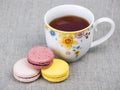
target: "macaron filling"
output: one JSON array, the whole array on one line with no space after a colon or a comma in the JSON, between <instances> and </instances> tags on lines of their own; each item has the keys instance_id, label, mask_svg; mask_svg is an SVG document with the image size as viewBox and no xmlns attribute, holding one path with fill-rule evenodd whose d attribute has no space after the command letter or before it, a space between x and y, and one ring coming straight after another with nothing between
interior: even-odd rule
<instances>
[{"instance_id":1,"label":"macaron filling","mask_svg":"<svg viewBox=\"0 0 120 90\"><path fill-rule=\"evenodd\" d=\"M30 62L30 60L28 58L28 62L33 65L38 66L47 66L51 64L51 62L44 63L38 64L37 64Z\"/></svg>"}]
</instances>

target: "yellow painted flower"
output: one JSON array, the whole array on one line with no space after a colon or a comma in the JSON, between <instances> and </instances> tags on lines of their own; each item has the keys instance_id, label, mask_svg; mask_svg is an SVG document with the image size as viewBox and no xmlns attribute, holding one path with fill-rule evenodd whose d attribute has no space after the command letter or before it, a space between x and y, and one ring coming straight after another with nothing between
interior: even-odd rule
<instances>
[{"instance_id":1,"label":"yellow painted flower","mask_svg":"<svg viewBox=\"0 0 120 90\"><path fill-rule=\"evenodd\" d=\"M45 27L48 31L49 27L46 25L45 26Z\"/></svg>"},{"instance_id":2,"label":"yellow painted flower","mask_svg":"<svg viewBox=\"0 0 120 90\"><path fill-rule=\"evenodd\" d=\"M74 35L70 34L65 35L67 34L62 34L64 35L59 35L60 37L60 42L59 43L64 47L67 49L71 49L72 45L76 45L77 44L77 40L76 42Z\"/></svg>"},{"instance_id":3,"label":"yellow painted flower","mask_svg":"<svg viewBox=\"0 0 120 90\"><path fill-rule=\"evenodd\" d=\"M80 53L79 49L78 51L77 49L74 53L77 55Z\"/></svg>"}]
</instances>

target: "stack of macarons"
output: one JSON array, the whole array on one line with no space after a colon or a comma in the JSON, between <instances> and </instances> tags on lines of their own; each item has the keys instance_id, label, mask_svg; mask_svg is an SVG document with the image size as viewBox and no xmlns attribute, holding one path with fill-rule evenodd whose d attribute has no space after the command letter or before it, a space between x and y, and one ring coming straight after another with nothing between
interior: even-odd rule
<instances>
[{"instance_id":1,"label":"stack of macarons","mask_svg":"<svg viewBox=\"0 0 120 90\"><path fill-rule=\"evenodd\" d=\"M69 74L69 67L68 63L63 60L59 59L55 59L54 56L54 54L52 50L46 47L38 46L33 48L28 51L27 58L24 58L19 60L14 64L13 71L14 78L18 80L18 81L25 82L31 82L37 80L40 76L41 73L43 77L43 78L51 82L59 82L63 81L68 78Z\"/></svg>"}]
</instances>

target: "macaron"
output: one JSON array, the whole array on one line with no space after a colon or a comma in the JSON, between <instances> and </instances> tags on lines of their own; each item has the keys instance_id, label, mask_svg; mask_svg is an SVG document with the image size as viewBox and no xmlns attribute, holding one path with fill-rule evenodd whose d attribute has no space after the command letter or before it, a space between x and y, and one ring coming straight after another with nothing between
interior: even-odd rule
<instances>
[{"instance_id":1,"label":"macaron","mask_svg":"<svg viewBox=\"0 0 120 90\"><path fill-rule=\"evenodd\" d=\"M43 78L51 82L59 82L63 81L68 78L69 74L69 67L68 63L63 60L59 59L54 59L52 65L51 66L47 68L41 69L41 71Z\"/></svg>"},{"instance_id":2,"label":"macaron","mask_svg":"<svg viewBox=\"0 0 120 90\"><path fill-rule=\"evenodd\" d=\"M24 58L19 60L14 64L13 71L14 78L18 80L18 81L25 82L30 82L34 81L40 77L40 70L35 70L37 69L32 68L29 66L26 58Z\"/></svg>"},{"instance_id":3,"label":"macaron","mask_svg":"<svg viewBox=\"0 0 120 90\"><path fill-rule=\"evenodd\" d=\"M53 61L54 55L53 51L50 49L46 47L38 46L36 47L35 47L29 50L27 55L27 59L29 64L32 68L38 69L45 68L51 65Z\"/></svg>"}]
</instances>

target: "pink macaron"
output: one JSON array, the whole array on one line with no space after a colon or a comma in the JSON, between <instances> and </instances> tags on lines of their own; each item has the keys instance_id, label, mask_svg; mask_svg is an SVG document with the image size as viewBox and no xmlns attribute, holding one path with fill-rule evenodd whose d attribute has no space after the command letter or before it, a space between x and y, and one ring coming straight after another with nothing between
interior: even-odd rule
<instances>
[{"instance_id":1,"label":"pink macaron","mask_svg":"<svg viewBox=\"0 0 120 90\"><path fill-rule=\"evenodd\" d=\"M45 68L51 65L52 61L53 63L54 54L52 50L46 47L38 46L36 47L35 47L29 50L27 56L27 60L29 64L32 68L38 69Z\"/></svg>"}]
</instances>

